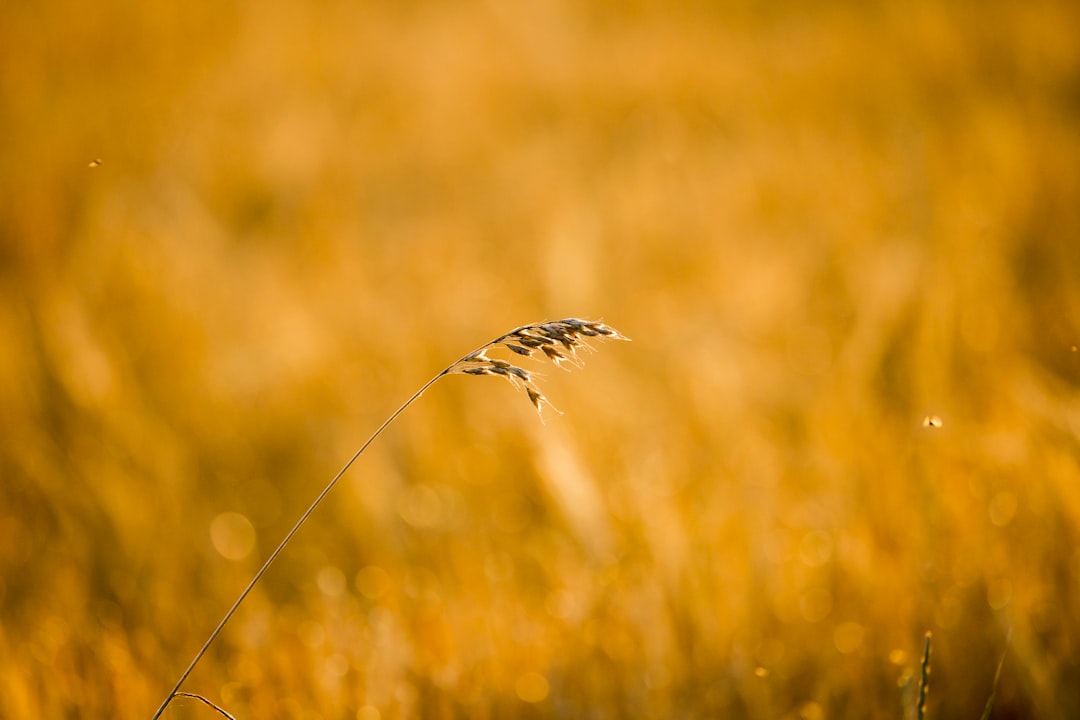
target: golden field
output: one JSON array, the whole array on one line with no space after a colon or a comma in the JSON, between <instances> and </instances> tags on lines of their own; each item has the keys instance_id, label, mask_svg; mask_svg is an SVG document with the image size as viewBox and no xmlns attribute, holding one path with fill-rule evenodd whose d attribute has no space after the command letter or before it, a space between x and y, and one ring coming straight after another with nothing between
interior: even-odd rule
<instances>
[{"instance_id":1,"label":"golden field","mask_svg":"<svg viewBox=\"0 0 1080 720\"><path fill-rule=\"evenodd\" d=\"M529 361L558 409L538 419L523 394L492 378L449 377L436 384L364 454L275 563L183 686L242 718L394 720L416 718L913 718L924 632L934 633L927 718L979 718L993 693L992 718L1080 718L1080 6L1074 2L658 3L588 1L100 3L51 0L0 5L0 718L150 718L222 614L316 494L383 419L428 378L470 349L524 322L570 317L601 318L634 341L601 343L570 373ZM163 718L221 718L194 698L175 699Z\"/></svg>"}]
</instances>

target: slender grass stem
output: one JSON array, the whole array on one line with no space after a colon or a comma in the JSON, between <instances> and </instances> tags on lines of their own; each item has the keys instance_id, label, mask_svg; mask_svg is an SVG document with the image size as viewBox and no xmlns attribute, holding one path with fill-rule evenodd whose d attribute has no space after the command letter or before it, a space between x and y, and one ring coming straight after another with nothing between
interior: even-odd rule
<instances>
[{"instance_id":1,"label":"slender grass stem","mask_svg":"<svg viewBox=\"0 0 1080 720\"><path fill-rule=\"evenodd\" d=\"M539 412L547 400L535 386L528 371L502 360L487 358L485 351L500 345L516 354L530 356L538 349L556 364L563 360L575 360L577 348L587 347L586 338L626 339L615 330L602 323L572 319L521 326L479 347L448 366L429 380L390 415L357 450L327 484L263 563L211 633L179 678L151 719L158 720L175 697L181 694L180 688L251 591L271 565L338 482L364 452L386 429L390 424L442 377L451 374L490 375L503 377L517 387L524 387L530 401Z\"/></svg>"}]
</instances>

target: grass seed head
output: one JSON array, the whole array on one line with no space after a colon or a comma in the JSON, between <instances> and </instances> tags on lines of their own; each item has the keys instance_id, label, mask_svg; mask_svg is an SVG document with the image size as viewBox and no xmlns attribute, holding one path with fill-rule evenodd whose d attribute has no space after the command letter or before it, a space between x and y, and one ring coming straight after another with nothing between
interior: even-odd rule
<instances>
[{"instance_id":1,"label":"grass seed head","mask_svg":"<svg viewBox=\"0 0 1080 720\"><path fill-rule=\"evenodd\" d=\"M592 351L588 339L607 339L630 340L612 328L598 321L589 321L576 318L568 318L563 320L526 325L515 329L497 338L453 364L447 370L447 374L490 375L501 376L517 387L524 387L530 402L539 412L545 404L555 409L534 383L530 372L505 360L488 357L487 351L504 347L519 357L533 357L537 351L561 368L563 362L580 365L578 350Z\"/></svg>"}]
</instances>

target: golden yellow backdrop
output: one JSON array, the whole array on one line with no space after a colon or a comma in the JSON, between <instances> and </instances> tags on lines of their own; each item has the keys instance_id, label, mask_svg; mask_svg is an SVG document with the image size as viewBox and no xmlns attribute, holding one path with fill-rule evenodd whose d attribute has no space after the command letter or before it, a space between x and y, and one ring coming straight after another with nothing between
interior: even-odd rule
<instances>
[{"instance_id":1,"label":"golden yellow backdrop","mask_svg":"<svg viewBox=\"0 0 1080 720\"><path fill-rule=\"evenodd\" d=\"M934 631L929 717L979 717L1005 654L992 717L1080 716L1080 7L1074 2L629 3L516 0L477 2L20 2L0 8L0 716L149 718L218 619L310 500L383 418L426 379L470 348L525 322L573 316L604 319L635 342L603 345L571 374L543 367L542 389L565 414L538 420L523 396L486 377L442 380L363 457L265 577L185 685L241 718L913 718L923 633ZM193 699L179 698L165 718L221 717Z\"/></svg>"}]
</instances>

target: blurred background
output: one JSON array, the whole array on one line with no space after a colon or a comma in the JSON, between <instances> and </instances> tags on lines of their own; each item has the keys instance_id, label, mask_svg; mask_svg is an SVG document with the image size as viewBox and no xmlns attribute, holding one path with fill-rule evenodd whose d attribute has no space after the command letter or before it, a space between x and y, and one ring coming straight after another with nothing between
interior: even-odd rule
<instances>
[{"instance_id":1,"label":"blurred background","mask_svg":"<svg viewBox=\"0 0 1080 720\"><path fill-rule=\"evenodd\" d=\"M626 3L517 0L463 2L231 1L212 3L47 0L0 5L0 716L149 718L222 614L313 497L376 426L423 382L463 353L522 323L573 316L604 320L634 341L602 344L569 374L535 361L544 392L563 413L537 417L524 396L498 380L454 376L438 383L363 456L268 573L185 684L241 718L912 718L924 632L934 632L928 717L980 717L1004 656L992 717L1080 717L1080 5L1073 2ZM176 699L165 718L221 717L193 699Z\"/></svg>"}]
</instances>

